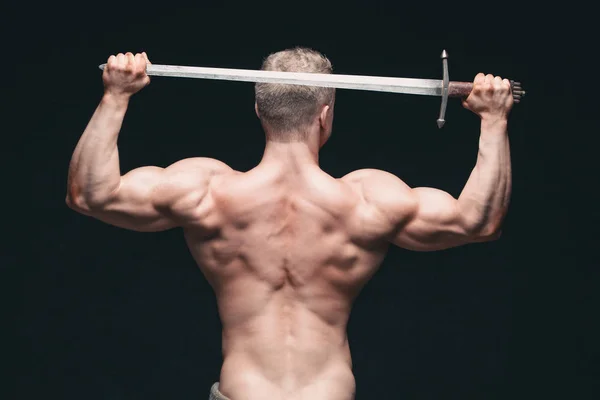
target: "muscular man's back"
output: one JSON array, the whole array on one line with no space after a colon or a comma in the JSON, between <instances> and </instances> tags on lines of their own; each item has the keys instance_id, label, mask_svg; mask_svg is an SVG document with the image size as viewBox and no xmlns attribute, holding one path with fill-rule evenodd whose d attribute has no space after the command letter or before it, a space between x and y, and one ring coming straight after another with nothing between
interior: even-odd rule
<instances>
[{"instance_id":1,"label":"muscular man's back","mask_svg":"<svg viewBox=\"0 0 600 400\"><path fill-rule=\"evenodd\" d=\"M321 398L346 400L353 398L354 386L346 329L352 301L383 259L386 247L379 232L368 231L360 217L360 195L345 182L332 178L317 167L291 173L259 166L246 173L231 173L214 178L204 202L206 211L202 213L202 226L186 228L186 236L191 252L216 292L223 329L223 347L224 361L220 382L220 392L235 399L284 398L288 399Z\"/></svg>"},{"instance_id":2,"label":"muscular man's back","mask_svg":"<svg viewBox=\"0 0 600 400\"><path fill-rule=\"evenodd\" d=\"M255 108L265 130L267 142L261 163L248 173L238 173L217 160L205 158L182 159L166 168L140 167L121 176L117 140L131 96L149 83L146 53L110 56L103 72L105 93L74 150L69 169L66 203L77 212L126 229L151 232L183 227L191 252L216 292L223 329L223 362L219 390L234 400L280 399L351 400L355 390L346 331L352 301L382 261L388 243L413 250L430 251L496 239L508 206L512 183L507 118L513 103L510 81L489 75L477 74L472 91L463 104L482 118L477 162L458 199L445 192L431 188L411 188L389 172L361 169L337 181L318 168L318 152L332 133L334 92L329 88L311 89L297 85L257 84ZM267 56L262 69L332 73L331 64L322 54L309 49L292 49Z\"/></svg>"}]
</instances>

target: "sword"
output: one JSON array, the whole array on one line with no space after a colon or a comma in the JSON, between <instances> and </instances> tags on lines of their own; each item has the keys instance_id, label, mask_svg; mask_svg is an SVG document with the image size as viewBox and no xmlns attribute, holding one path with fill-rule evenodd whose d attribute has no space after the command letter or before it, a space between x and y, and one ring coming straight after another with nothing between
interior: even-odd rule
<instances>
[{"instance_id":1,"label":"sword","mask_svg":"<svg viewBox=\"0 0 600 400\"><path fill-rule=\"evenodd\" d=\"M438 127L442 128L445 123L445 115L448 97L467 97L473 88L473 82L450 81L448 70L448 55L445 49L441 56L443 64L443 79L439 80L431 79L407 78L371 76L291 72L219 68L149 64L146 69L146 73L151 76L176 77L251 82L300 85L397 93L434 96L442 97L440 112L437 122ZM519 103L525 92L522 88L520 83L510 80L513 98L515 103ZM102 64L98 67L103 70L107 64Z\"/></svg>"}]
</instances>

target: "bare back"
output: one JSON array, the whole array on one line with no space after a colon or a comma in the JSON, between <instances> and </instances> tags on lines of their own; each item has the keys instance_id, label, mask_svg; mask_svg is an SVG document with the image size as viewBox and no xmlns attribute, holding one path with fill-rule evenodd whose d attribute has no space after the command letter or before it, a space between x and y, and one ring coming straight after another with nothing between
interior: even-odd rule
<instances>
[{"instance_id":1,"label":"bare back","mask_svg":"<svg viewBox=\"0 0 600 400\"><path fill-rule=\"evenodd\" d=\"M379 232L370 231L361 220L359 213L360 195L345 182L332 178L316 167L292 177L259 166L250 172L227 174L214 179L205 202L209 215L202 215L203 226L186 228L186 236L191 252L216 293L223 329L223 348L224 360L220 381L221 392L235 399L258 398L314 399L321 398L345 400L353 399L355 387L346 332L346 327L353 300L381 262L387 247Z\"/></svg>"},{"instance_id":2,"label":"bare back","mask_svg":"<svg viewBox=\"0 0 600 400\"><path fill-rule=\"evenodd\" d=\"M267 137L285 135L285 140L267 140L263 161L269 153L272 161L281 156L269 169L263 162L247 173L238 173L217 160L202 158L183 159L166 168L139 167L121 176L117 140L131 96L149 83L146 54L121 53L108 59L103 75L105 93L74 150L69 167L66 204L77 212L128 230L151 232L183 227L191 252L216 293L223 327L224 362L220 379L220 391L235 400L277 399L352 400L355 389L346 331L352 301L383 260L388 243L416 251L430 251L498 239L511 194L511 168L506 119L514 101L509 80L478 73L464 105L481 117L481 130L477 162L458 199L435 188L411 188L389 172L361 169L337 181L318 168L318 151L331 134L333 118L333 97L302 94L294 97L303 107L290 106L287 93L260 88L255 106ZM313 50L291 51L282 61L300 69L312 64L319 71L331 72L330 62ZM303 109L312 111L292 128L277 123L295 121ZM315 114L310 106L316 98L321 105ZM303 133L292 140L290 134ZM300 162L290 163L290 156Z\"/></svg>"}]
</instances>

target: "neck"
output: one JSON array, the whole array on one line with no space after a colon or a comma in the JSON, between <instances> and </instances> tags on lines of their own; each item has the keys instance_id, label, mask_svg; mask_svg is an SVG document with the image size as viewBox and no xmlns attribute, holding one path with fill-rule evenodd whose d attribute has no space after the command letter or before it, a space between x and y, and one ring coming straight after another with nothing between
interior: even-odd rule
<instances>
[{"instance_id":1,"label":"neck","mask_svg":"<svg viewBox=\"0 0 600 400\"><path fill-rule=\"evenodd\" d=\"M305 167L318 165L319 162L318 157L319 147L318 138L312 140L288 142L280 142L271 140L267 140L261 163L264 165L277 166L277 170L299 170Z\"/></svg>"}]
</instances>

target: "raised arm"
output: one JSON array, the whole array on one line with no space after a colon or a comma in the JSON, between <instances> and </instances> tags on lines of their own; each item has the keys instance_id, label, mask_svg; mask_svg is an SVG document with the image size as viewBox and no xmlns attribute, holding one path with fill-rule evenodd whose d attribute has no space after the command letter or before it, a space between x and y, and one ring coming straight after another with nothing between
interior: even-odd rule
<instances>
[{"instance_id":1,"label":"raised arm","mask_svg":"<svg viewBox=\"0 0 600 400\"><path fill-rule=\"evenodd\" d=\"M226 165L215 160L200 158L182 160L166 168L152 167L139 168L121 176L117 140L128 105L130 97L149 83L145 70L147 59L146 54L110 56L103 74L105 94L89 122L74 151L69 168L66 202L72 209L116 226L139 231L156 231L184 225L195 220L198 212L202 212L211 179L215 176L230 170Z\"/></svg>"},{"instance_id":2,"label":"raised arm","mask_svg":"<svg viewBox=\"0 0 600 400\"><path fill-rule=\"evenodd\" d=\"M177 162L166 168L152 167L144 167L135 169L118 178L118 183L114 184L115 189L111 191L107 189L114 186L93 185L93 179L85 179L85 174L79 174L76 169L70 176L66 201L69 207L80 213L119 227L142 232L152 232L193 225L200 226L211 212L213 203L208 195L212 178L231 170L228 166L216 160L205 158L189 158ZM87 166L84 157L81 166L84 171Z\"/></svg>"},{"instance_id":3,"label":"raised arm","mask_svg":"<svg viewBox=\"0 0 600 400\"><path fill-rule=\"evenodd\" d=\"M511 190L511 168L509 144L507 129L507 118L513 103L509 81L489 75L477 74L472 93L462 104L481 117L481 129L477 162L458 199L443 191L431 188L410 188L394 175L381 171L372 170L358 171L352 179L359 182L365 205L370 208L370 215L383 232L387 233L391 242L399 246L413 250L424 251L438 250L470 243L497 239L500 235L502 222L507 212Z\"/></svg>"}]
</instances>

